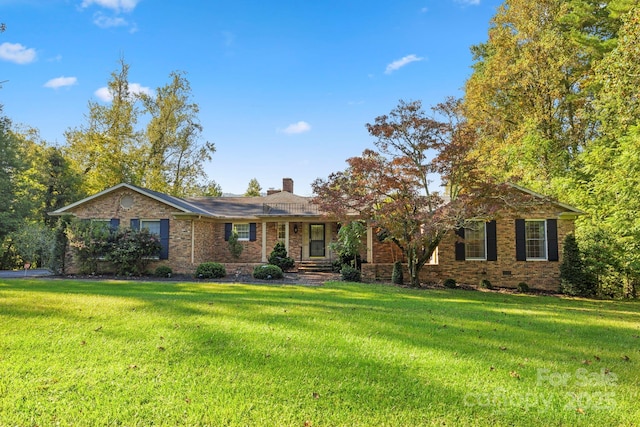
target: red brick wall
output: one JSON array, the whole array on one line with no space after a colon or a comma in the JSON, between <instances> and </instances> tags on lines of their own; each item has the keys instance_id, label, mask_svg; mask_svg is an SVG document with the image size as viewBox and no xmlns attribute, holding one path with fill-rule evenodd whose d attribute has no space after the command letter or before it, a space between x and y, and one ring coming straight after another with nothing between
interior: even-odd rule
<instances>
[{"instance_id":1,"label":"red brick wall","mask_svg":"<svg viewBox=\"0 0 640 427\"><path fill-rule=\"evenodd\" d=\"M516 261L515 234L515 218L540 219L557 218L558 213L552 209L542 209L524 214L516 214L513 218L505 217L496 219L498 261L455 261L455 248L456 236L452 232L445 236L438 249L439 261L438 265L425 265L421 271L421 281L427 283L439 282L452 277L459 283L476 285L483 279L488 279L493 285L514 288L521 282L525 282L532 288L551 290L557 290L559 286L559 269L560 261ZM398 249L393 243L378 243L374 237L374 257L376 264L363 264L363 278L370 281L379 280L390 281L394 261L402 258L390 254ZM558 220L558 247L560 258L562 254L562 246L566 235L574 231L574 222L570 220ZM405 266L405 280L408 281L408 273Z\"/></svg>"}]
</instances>

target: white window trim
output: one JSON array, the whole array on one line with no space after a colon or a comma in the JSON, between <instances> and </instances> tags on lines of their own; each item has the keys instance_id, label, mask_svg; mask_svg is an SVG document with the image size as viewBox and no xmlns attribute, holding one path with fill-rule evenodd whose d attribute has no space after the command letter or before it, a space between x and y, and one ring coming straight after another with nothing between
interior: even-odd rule
<instances>
[{"instance_id":1,"label":"white window trim","mask_svg":"<svg viewBox=\"0 0 640 427\"><path fill-rule=\"evenodd\" d=\"M478 220L477 221L473 221L473 222L480 223L484 230L483 234L484 238L484 256L482 257L468 257L466 251L467 247L465 242L465 261L486 261L487 259L487 253L488 249L487 242L487 228L486 221ZM465 234L467 229L470 229L467 227L465 227Z\"/></svg>"},{"instance_id":2,"label":"white window trim","mask_svg":"<svg viewBox=\"0 0 640 427\"><path fill-rule=\"evenodd\" d=\"M546 219L542 219L538 218L538 219L533 218L531 219L525 219L525 249L526 261L530 261L534 262L539 261L548 261L548 238L547 223ZM527 231L526 222L544 222L544 234L543 245L545 256L543 257L529 257L527 253L528 241L527 236L526 229Z\"/></svg>"},{"instance_id":3,"label":"white window trim","mask_svg":"<svg viewBox=\"0 0 640 427\"><path fill-rule=\"evenodd\" d=\"M436 247L433 252L430 258L429 259L425 264L426 265L438 265L439 263L439 247Z\"/></svg>"},{"instance_id":4,"label":"white window trim","mask_svg":"<svg viewBox=\"0 0 640 427\"><path fill-rule=\"evenodd\" d=\"M250 224L248 223L233 223L232 226L232 232L234 232L238 233L238 241L249 241L250 239ZM247 229L247 237L240 237L239 233L237 231L237 226L239 225L246 225Z\"/></svg>"}]
</instances>

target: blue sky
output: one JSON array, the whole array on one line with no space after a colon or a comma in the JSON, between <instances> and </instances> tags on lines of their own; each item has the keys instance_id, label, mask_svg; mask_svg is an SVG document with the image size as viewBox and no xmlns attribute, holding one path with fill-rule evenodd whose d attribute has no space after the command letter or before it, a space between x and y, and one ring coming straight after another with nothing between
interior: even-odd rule
<instances>
[{"instance_id":1,"label":"blue sky","mask_svg":"<svg viewBox=\"0 0 640 427\"><path fill-rule=\"evenodd\" d=\"M16 123L39 129L42 138L52 144L64 145L64 131L85 124L88 100L101 101L101 92L122 56L130 66L129 80L138 90L151 91L168 83L171 71L184 71L191 84L193 99L200 107L199 119L204 128L202 139L214 142L217 150L205 171L228 193L244 193L251 178L256 177L265 192L269 187L280 188L283 176L294 179L296 194L311 195L310 182L346 167L345 160L374 145L364 126L394 108L400 100L421 100L425 106L434 105L448 96L461 96L461 90L471 71L470 45L485 41L489 22L501 2L497 0L232 0L228 1L92 0L0 0L0 22L6 23L6 31L0 35L0 81L4 81L0 94L5 114Z\"/></svg>"}]
</instances>

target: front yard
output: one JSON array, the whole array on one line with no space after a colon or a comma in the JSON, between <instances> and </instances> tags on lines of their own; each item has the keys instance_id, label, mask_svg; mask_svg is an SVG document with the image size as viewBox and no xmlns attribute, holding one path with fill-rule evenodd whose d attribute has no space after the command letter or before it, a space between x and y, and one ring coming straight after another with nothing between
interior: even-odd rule
<instances>
[{"instance_id":1,"label":"front yard","mask_svg":"<svg viewBox=\"0 0 640 427\"><path fill-rule=\"evenodd\" d=\"M293 426L448 425L634 425L640 417L638 402L640 383L640 305L636 302L598 301L454 290L414 290L381 285L332 282L320 287L210 283L140 282L0 279L0 424L24 426L73 425L289 425Z\"/></svg>"}]
</instances>

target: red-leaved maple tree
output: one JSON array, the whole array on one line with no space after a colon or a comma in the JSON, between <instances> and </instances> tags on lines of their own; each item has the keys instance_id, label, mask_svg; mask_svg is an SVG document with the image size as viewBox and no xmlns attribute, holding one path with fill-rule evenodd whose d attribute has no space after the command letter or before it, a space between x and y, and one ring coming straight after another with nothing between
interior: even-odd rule
<instances>
[{"instance_id":1,"label":"red-leaved maple tree","mask_svg":"<svg viewBox=\"0 0 640 427\"><path fill-rule=\"evenodd\" d=\"M477 168L469 155L475 141L475 132L468 127L461 112L461 101L451 98L433 108L433 115L429 116L423 110L420 101L402 102L387 115L376 117L374 124L366 124L369 134L374 137L376 150L367 149L360 156L347 159L348 167L343 171L333 173L326 179L318 179L313 182L314 201L323 212L345 221L354 215L366 220L377 232L378 238L395 243L404 253L412 286L419 286L420 271L446 234L466 225L473 219L490 219L513 193L511 186L496 184Z\"/></svg>"}]
</instances>

